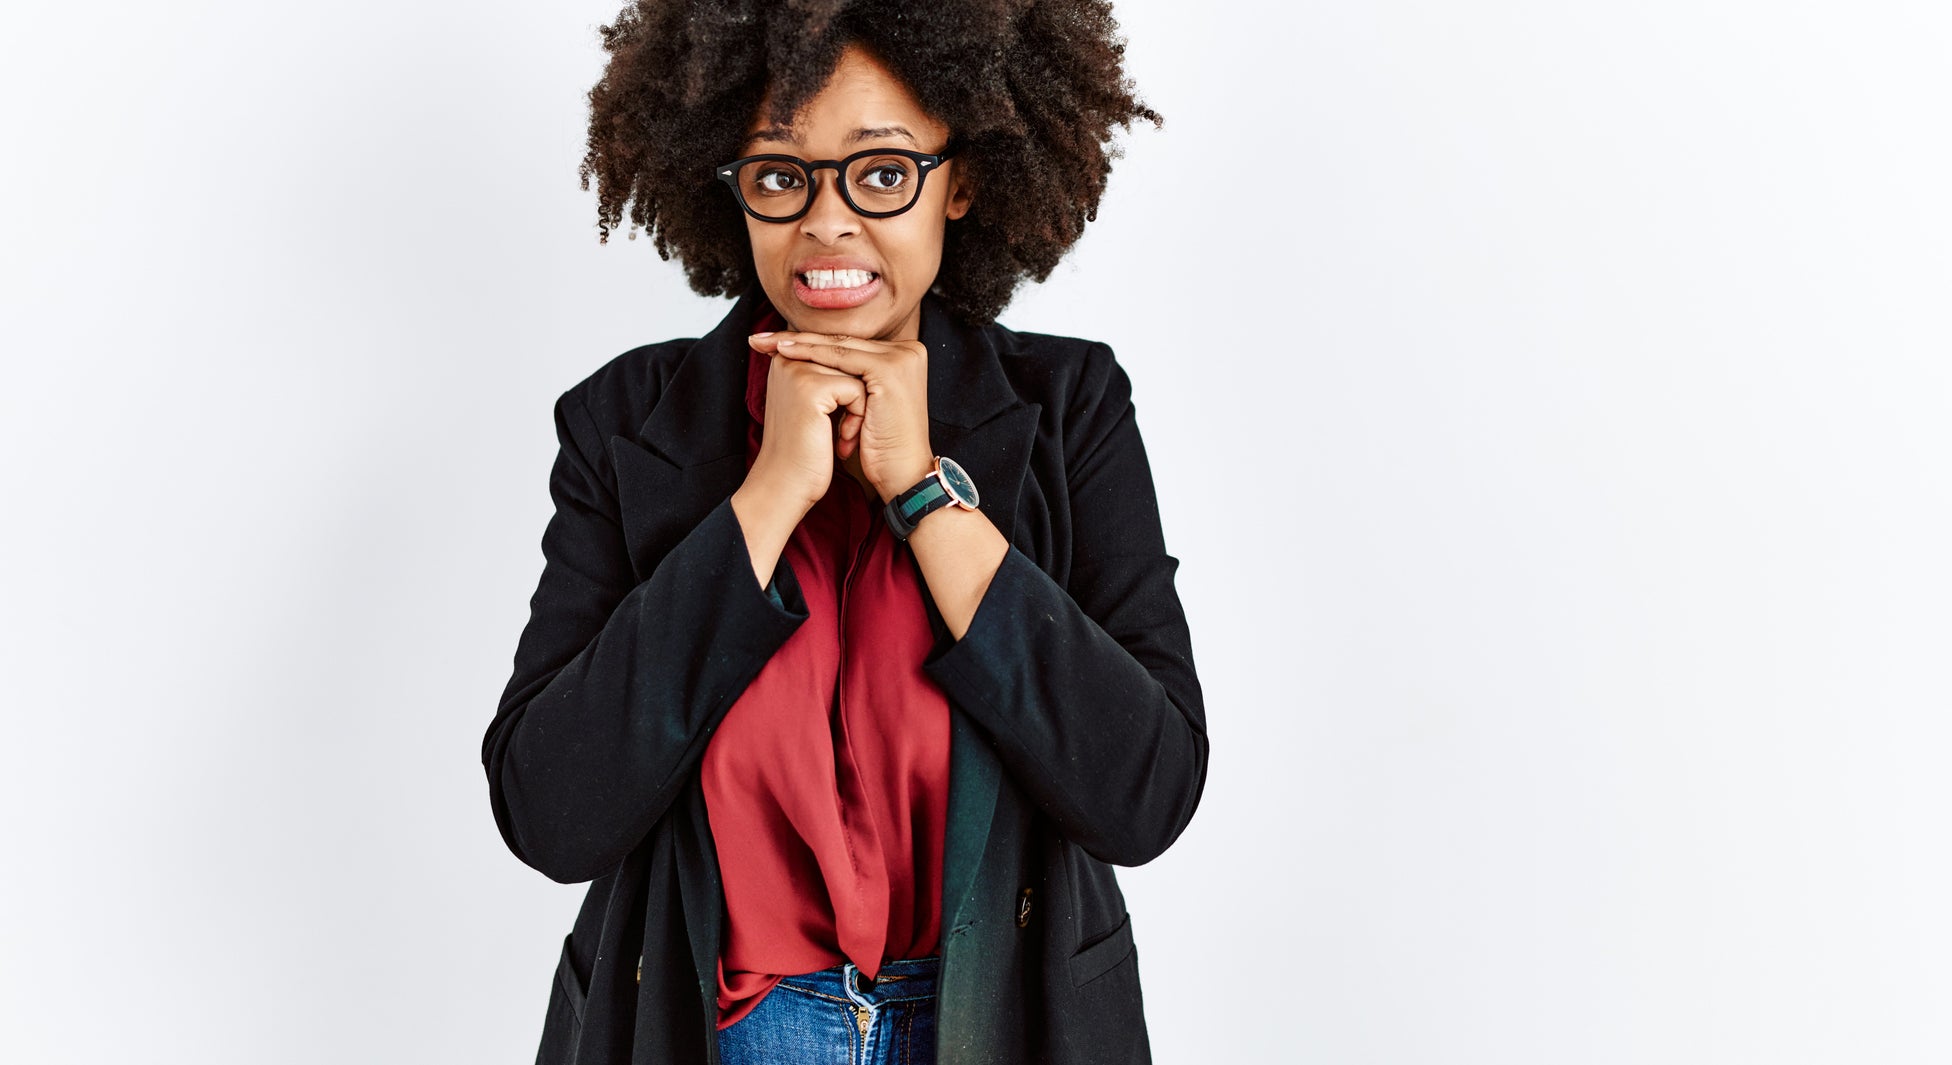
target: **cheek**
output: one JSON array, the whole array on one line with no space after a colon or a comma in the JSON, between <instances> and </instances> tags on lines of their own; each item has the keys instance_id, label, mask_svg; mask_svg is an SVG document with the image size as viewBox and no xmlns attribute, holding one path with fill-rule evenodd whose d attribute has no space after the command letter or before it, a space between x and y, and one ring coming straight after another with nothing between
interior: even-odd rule
<instances>
[{"instance_id":1,"label":"cheek","mask_svg":"<svg viewBox=\"0 0 1952 1065\"><path fill-rule=\"evenodd\" d=\"M763 275L774 272L785 253L785 244L776 230L792 228L779 226L764 226L748 218L747 223L749 245L756 266Z\"/></svg>"},{"instance_id":2,"label":"cheek","mask_svg":"<svg viewBox=\"0 0 1952 1065\"><path fill-rule=\"evenodd\" d=\"M926 217L916 219L918 224L903 227L895 238L897 242L891 250L897 254L898 269L907 274L933 274L939 265L942 252L944 230L939 220L932 222Z\"/></svg>"}]
</instances>

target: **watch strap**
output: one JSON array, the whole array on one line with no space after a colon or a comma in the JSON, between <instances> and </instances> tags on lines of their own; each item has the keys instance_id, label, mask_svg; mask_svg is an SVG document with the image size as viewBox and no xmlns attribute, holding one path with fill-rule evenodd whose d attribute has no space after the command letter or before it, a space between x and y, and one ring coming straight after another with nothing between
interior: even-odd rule
<instances>
[{"instance_id":1,"label":"watch strap","mask_svg":"<svg viewBox=\"0 0 1952 1065\"><path fill-rule=\"evenodd\" d=\"M884 515L889 526L898 539L906 540L924 516L951 503L953 499L941 481L939 471L932 471L914 486L892 498L884 509Z\"/></svg>"}]
</instances>

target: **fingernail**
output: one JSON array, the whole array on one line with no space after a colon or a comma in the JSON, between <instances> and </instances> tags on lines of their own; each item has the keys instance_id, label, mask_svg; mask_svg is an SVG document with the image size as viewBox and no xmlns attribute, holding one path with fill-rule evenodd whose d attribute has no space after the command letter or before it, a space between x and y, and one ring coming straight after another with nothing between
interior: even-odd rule
<instances>
[{"instance_id":1,"label":"fingernail","mask_svg":"<svg viewBox=\"0 0 1952 1065\"><path fill-rule=\"evenodd\" d=\"M796 342L791 340L782 340L778 342L778 346L783 347L793 346Z\"/></svg>"},{"instance_id":2,"label":"fingernail","mask_svg":"<svg viewBox=\"0 0 1952 1065\"><path fill-rule=\"evenodd\" d=\"M774 334L770 331L752 334L750 339L756 339L768 337Z\"/></svg>"}]
</instances>

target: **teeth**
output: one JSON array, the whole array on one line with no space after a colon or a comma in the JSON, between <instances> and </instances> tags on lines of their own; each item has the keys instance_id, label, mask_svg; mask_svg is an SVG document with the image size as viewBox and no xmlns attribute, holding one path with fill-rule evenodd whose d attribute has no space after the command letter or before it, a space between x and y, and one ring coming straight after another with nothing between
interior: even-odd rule
<instances>
[{"instance_id":1,"label":"teeth","mask_svg":"<svg viewBox=\"0 0 1952 1065\"><path fill-rule=\"evenodd\" d=\"M817 289L854 288L863 286L869 283L875 275L866 270L811 270L803 275L809 288Z\"/></svg>"}]
</instances>

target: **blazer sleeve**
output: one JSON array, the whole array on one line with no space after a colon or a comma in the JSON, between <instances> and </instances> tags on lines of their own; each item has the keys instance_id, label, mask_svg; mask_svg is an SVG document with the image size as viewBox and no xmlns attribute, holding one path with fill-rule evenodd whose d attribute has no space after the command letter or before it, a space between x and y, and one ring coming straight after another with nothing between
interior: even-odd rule
<instances>
[{"instance_id":1,"label":"blazer sleeve","mask_svg":"<svg viewBox=\"0 0 1952 1065\"><path fill-rule=\"evenodd\" d=\"M1150 469L1136 420L1129 378L1106 345L1096 343L1088 354L1066 422L1064 445L1073 547L1067 588L1012 544L962 638L938 645L923 668L992 737L1000 761L1066 837L1103 862L1140 866L1164 852L1180 836L1198 806L1206 778L1208 746L1201 689L1195 671L1187 622L1173 583L1179 560L1166 552Z\"/></svg>"},{"instance_id":2,"label":"blazer sleeve","mask_svg":"<svg viewBox=\"0 0 1952 1065\"><path fill-rule=\"evenodd\" d=\"M515 655L513 671L483 741L482 755L494 816L507 846L524 862L562 884L588 881L611 870L641 842L670 805L727 709L808 614L790 565L782 558L766 591L755 581L743 532L727 496L672 548L640 584L633 574L614 490L599 473L603 436L573 389L558 400L553 414L560 447L548 483L555 510L542 535L544 566Z\"/></svg>"}]
</instances>

